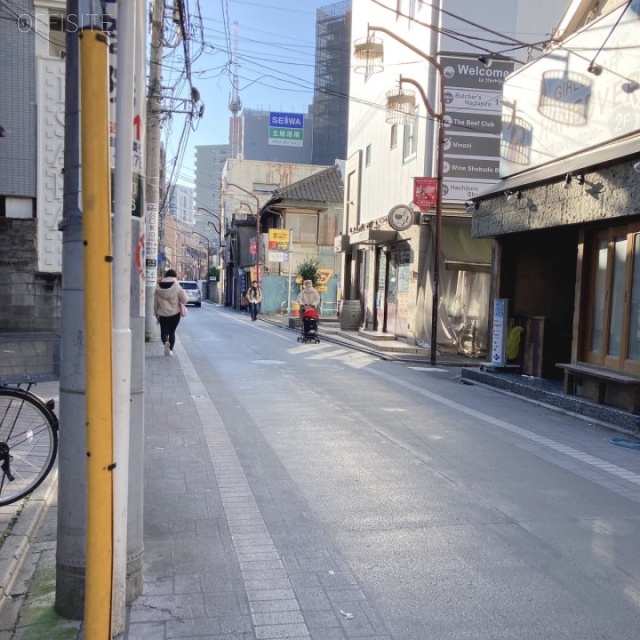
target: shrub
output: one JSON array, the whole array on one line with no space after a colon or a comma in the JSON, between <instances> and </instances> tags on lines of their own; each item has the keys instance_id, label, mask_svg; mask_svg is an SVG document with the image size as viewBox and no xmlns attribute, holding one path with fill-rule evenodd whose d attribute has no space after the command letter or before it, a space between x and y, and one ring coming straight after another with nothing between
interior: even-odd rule
<instances>
[{"instance_id":1,"label":"shrub","mask_svg":"<svg viewBox=\"0 0 640 640\"><path fill-rule=\"evenodd\" d=\"M311 280L315 288L319 278L318 270L320 265L320 260L316 257L307 257L302 262L298 262L296 274L302 281L307 280Z\"/></svg>"}]
</instances>

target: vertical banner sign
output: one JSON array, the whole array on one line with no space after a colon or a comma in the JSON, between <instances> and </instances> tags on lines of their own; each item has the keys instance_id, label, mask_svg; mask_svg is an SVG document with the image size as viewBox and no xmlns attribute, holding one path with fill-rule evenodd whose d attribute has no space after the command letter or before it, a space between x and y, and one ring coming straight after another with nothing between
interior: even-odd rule
<instances>
[{"instance_id":1,"label":"vertical banner sign","mask_svg":"<svg viewBox=\"0 0 640 640\"><path fill-rule=\"evenodd\" d=\"M268 145L303 147L304 120L304 114L275 112L270 112Z\"/></svg>"},{"instance_id":2,"label":"vertical banner sign","mask_svg":"<svg viewBox=\"0 0 640 640\"><path fill-rule=\"evenodd\" d=\"M268 260L272 262L289 262L289 250L290 234L288 229L269 229L269 243Z\"/></svg>"},{"instance_id":3,"label":"vertical banner sign","mask_svg":"<svg viewBox=\"0 0 640 640\"><path fill-rule=\"evenodd\" d=\"M505 366L507 358L506 351L507 337L508 299L494 299L492 334L491 355L491 364L495 366Z\"/></svg>"},{"instance_id":4,"label":"vertical banner sign","mask_svg":"<svg viewBox=\"0 0 640 640\"><path fill-rule=\"evenodd\" d=\"M414 177L413 203L422 211L426 211L436 206L437 198L437 178L429 177Z\"/></svg>"},{"instance_id":5,"label":"vertical banner sign","mask_svg":"<svg viewBox=\"0 0 640 640\"><path fill-rule=\"evenodd\" d=\"M494 59L488 68L475 58L462 53L458 55L440 56L440 62L443 68L444 82L444 99L446 106L444 121L446 132L444 143L443 201L464 201L477 195L499 180L500 138L502 123L502 89L505 80L514 69L514 62Z\"/></svg>"},{"instance_id":6,"label":"vertical banner sign","mask_svg":"<svg viewBox=\"0 0 640 640\"><path fill-rule=\"evenodd\" d=\"M158 231L158 206L154 203L147 203L147 221L148 235L146 240L145 261L146 282L148 286L155 285L157 278Z\"/></svg>"}]
</instances>

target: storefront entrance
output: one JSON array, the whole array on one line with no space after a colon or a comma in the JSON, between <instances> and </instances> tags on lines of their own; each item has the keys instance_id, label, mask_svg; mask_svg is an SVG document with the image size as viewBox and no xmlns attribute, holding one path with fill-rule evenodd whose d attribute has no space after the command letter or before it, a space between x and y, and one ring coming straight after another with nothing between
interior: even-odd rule
<instances>
[{"instance_id":1,"label":"storefront entrance","mask_svg":"<svg viewBox=\"0 0 640 640\"><path fill-rule=\"evenodd\" d=\"M384 326L384 331L394 334L399 337L406 337L408 332L409 308L409 280L411 251L405 248L403 249L393 249L386 254L386 279L385 286L386 298Z\"/></svg>"}]
</instances>

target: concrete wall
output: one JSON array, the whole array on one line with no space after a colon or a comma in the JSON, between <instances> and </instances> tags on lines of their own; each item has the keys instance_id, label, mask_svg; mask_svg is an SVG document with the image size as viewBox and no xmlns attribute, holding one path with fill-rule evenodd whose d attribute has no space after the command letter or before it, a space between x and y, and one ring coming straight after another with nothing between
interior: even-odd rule
<instances>
[{"instance_id":1,"label":"concrete wall","mask_svg":"<svg viewBox=\"0 0 640 640\"><path fill-rule=\"evenodd\" d=\"M640 174L633 170L634 160L627 160L596 172L584 173L585 182L580 186L574 178L569 189L564 189L564 176L554 182L535 186L522 190L522 198L512 205L508 203L506 197L502 194L481 202L478 210L473 217L472 236L477 237L492 237L529 230L535 230L619 218L640 213Z\"/></svg>"},{"instance_id":2,"label":"concrete wall","mask_svg":"<svg viewBox=\"0 0 640 640\"><path fill-rule=\"evenodd\" d=\"M59 331L61 297L61 275L36 271L37 257L35 235L36 219L24 220L0 218L0 272L4 275L0 279L0 298L4 302L0 307L0 332L55 332Z\"/></svg>"}]
</instances>

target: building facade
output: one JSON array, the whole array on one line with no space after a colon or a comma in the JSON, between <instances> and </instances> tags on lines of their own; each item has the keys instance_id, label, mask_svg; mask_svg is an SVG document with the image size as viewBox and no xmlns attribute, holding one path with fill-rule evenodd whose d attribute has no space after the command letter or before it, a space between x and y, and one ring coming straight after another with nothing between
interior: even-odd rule
<instances>
[{"instance_id":1,"label":"building facade","mask_svg":"<svg viewBox=\"0 0 640 640\"><path fill-rule=\"evenodd\" d=\"M268 243L268 227L261 223L259 212L276 190L282 189L327 168L313 165L252 161L240 159L228 159L222 177L222 203L221 207L225 248L223 253L224 265L224 302L226 306L240 307L242 292L247 290L248 285L253 277L261 281L264 275L264 260Z\"/></svg>"},{"instance_id":2,"label":"building facade","mask_svg":"<svg viewBox=\"0 0 640 640\"><path fill-rule=\"evenodd\" d=\"M7 303L0 310L0 332L58 332L61 307L62 238L62 203L64 136L64 35L62 28L65 5L60 1L41 3L19 0L13 4L0 6L0 57L5 63L0 65L0 244L0 266L4 274L0 286L0 294Z\"/></svg>"},{"instance_id":3,"label":"building facade","mask_svg":"<svg viewBox=\"0 0 640 640\"><path fill-rule=\"evenodd\" d=\"M492 242L487 239L471 240L471 214L464 203L498 180L502 85L514 68L537 54L535 42L548 39L563 10L562 3L546 0L535 7L526 1L498 0L478 4L469 0L444 0L432 3L398 2L390 9L370 0L353 0L352 35L354 42L351 67L348 153L345 177L345 221L342 235L336 239L336 250L344 255L343 282L345 300L361 300L363 327L391 333L419 345L437 343L437 348L477 356L486 353ZM494 54L488 40L497 33L513 46L510 59ZM438 181L441 185L441 208L436 197Z\"/></svg>"},{"instance_id":4,"label":"building facade","mask_svg":"<svg viewBox=\"0 0 640 640\"><path fill-rule=\"evenodd\" d=\"M309 113L286 113L278 111L244 108L239 117L239 126L241 130L239 149L237 158L248 160L297 164L311 164L313 139L313 116Z\"/></svg>"},{"instance_id":5,"label":"building facade","mask_svg":"<svg viewBox=\"0 0 640 640\"><path fill-rule=\"evenodd\" d=\"M516 72L505 84L504 126L501 144L501 182L475 199L473 235L496 240L492 271L494 298L508 301L510 320L525 327L525 347L535 356L522 359L524 371L537 377L564 378L565 391L637 413L640 409L637 398L640 379L640 225L638 199L640 192L640 121L637 104L640 82L640 48L628 45L640 42L640 2L574 2L560 24L557 42L544 56Z\"/></svg>"},{"instance_id":6,"label":"building facade","mask_svg":"<svg viewBox=\"0 0 640 640\"><path fill-rule=\"evenodd\" d=\"M196 146L195 169L195 225L194 230L210 239L213 253L217 252L220 246L221 184L222 175L226 161L231 155L231 145L227 144L220 145L204 145Z\"/></svg>"},{"instance_id":7,"label":"building facade","mask_svg":"<svg viewBox=\"0 0 640 640\"><path fill-rule=\"evenodd\" d=\"M313 139L312 164L330 165L337 160L345 160L347 152L347 139L349 104L350 52L351 48L351 0L344 0L319 8L316 12L316 37L313 112Z\"/></svg>"},{"instance_id":8,"label":"building facade","mask_svg":"<svg viewBox=\"0 0 640 640\"><path fill-rule=\"evenodd\" d=\"M177 184L170 188L168 206L168 211L170 215L184 223L190 225L195 224L195 191L193 188Z\"/></svg>"}]
</instances>

